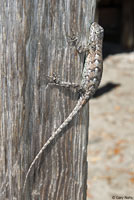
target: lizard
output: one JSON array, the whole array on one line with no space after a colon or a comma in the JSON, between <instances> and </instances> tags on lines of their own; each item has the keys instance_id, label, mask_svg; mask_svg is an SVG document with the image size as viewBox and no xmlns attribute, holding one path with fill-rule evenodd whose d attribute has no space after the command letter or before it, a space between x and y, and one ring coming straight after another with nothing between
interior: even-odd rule
<instances>
[{"instance_id":1,"label":"lizard","mask_svg":"<svg viewBox=\"0 0 134 200\"><path fill-rule=\"evenodd\" d=\"M80 97L76 105L73 110L69 115L59 127L50 137L42 147L32 162L26 174L23 189L24 192L28 176L32 168L42 153L51 143L62 131L72 120L73 118L88 101L89 101L96 91L100 83L102 75L103 69L102 48L103 42L104 30L98 23L94 22L90 25L90 26L88 43L86 48L87 54L84 65L82 75L82 80L80 86ZM67 87L71 86L75 87L79 86L77 84L73 84L66 82L61 82L56 79L56 77L52 77L54 84L55 84ZM77 50L81 53L79 49Z\"/></svg>"}]
</instances>

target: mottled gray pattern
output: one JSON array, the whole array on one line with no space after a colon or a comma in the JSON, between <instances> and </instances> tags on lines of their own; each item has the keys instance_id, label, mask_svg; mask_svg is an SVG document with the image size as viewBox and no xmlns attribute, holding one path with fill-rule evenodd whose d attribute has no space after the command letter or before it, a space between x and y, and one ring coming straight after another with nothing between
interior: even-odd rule
<instances>
[{"instance_id":1,"label":"mottled gray pattern","mask_svg":"<svg viewBox=\"0 0 134 200\"><path fill-rule=\"evenodd\" d=\"M32 168L36 161L49 144L54 140L59 133L69 124L72 119L78 112L89 100L93 95L97 89L99 85L101 78L103 69L102 54L103 31L103 28L96 23L95 22L91 24L90 31L89 40L90 44L88 50L88 54L86 58L83 71L82 78L81 86L80 86L82 90L82 94L77 104L73 110L67 118L60 126L52 135L48 140L43 146L32 162L27 172L24 184L23 191L24 191L27 179L30 172Z\"/></svg>"},{"instance_id":2,"label":"mottled gray pattern","mask_svg":"<svg viewBox=\"0 0 134 200\"><path fill-rule=\"evenodd\" d=\"M103 34L103 28L96 23L95 22L91 25L90 30L90 37L89 35L90 44L88 54L86 58L84 67L82 75L82 79L81 86L85 91L85 92L84 96L86 94L88 100L90 99L93 94L94 94L98 87L101 79L103 68L102 50Z\"/></svg>"}]
</instances>

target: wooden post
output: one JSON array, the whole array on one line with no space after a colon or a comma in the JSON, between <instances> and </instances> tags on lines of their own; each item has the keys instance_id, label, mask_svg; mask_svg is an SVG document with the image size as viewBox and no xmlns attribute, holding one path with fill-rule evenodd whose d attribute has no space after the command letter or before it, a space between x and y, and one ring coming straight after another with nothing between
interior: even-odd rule
<instances>
[{"instance_id":1,"label":"wooden post","mask_svg":"<svg viewBox=\"0 0 134 200\"><path fill-rule=\"evenodd\" d=\"M79 200L86 199L87 154L88 116L88 105L86 105L78 115L55 141L40 157L32 169L27 182L25 192L22 192L25 176L32 161L45 142L47 141L53 132L66 118L73 109L76 104L78 96L75 92L56 87L47 87L46 75L57 74L62 80L80 83L81 79L81 73L84 61L85 54L79 55L74 47L70 46L68 43L67 37L73 34L78 34L80 39L85 43L88 38L89 29L89 23L94 20L95 4L95 0L67 0L49 1L51 0L26 1L18 1L14 0L6 1L0 0L0 85L0 175L0 200L10 199L23 200Z\"/></svg>"}]
</instances>

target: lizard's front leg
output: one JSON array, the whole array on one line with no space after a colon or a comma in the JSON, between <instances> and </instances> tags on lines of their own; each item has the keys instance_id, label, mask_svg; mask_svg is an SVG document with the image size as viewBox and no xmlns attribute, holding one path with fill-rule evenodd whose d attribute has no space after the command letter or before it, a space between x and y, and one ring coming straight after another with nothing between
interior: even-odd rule
<instances>
[{"instance_id":1,"label":"lizard's front leg","mask_svg":"<svg viewBox=\"0 0 134 200\"><path fill-rule=\"evenodd\" d=\"M75 46L76 50L80 53L86 52L89 51L91 43L90 43L88 39L88 42L86 44L82 44L82 43L78 36L73 34L73 36L68 36L68 42L71 46Z\"/></svg>"}]
</instances>

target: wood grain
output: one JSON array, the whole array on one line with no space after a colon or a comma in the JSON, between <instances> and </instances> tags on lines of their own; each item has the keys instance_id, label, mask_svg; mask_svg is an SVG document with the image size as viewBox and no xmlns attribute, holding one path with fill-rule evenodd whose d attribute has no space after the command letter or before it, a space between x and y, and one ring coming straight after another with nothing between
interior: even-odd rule
<instances>
[{"instance_id":1,"label":"wood grain","mask_svg":"<svg viewBox=\"0 0 134 200\"><path fill-rule=\"evenodd\" d=\"M88 117L88 105L85 107L64 132L43 154L34 167L31 172L26 186L26 190L23 195L22 188L24 183L25 175L31 162L44 143L48 140L52 133L70 113L76 104L78 96L74 91L67 90L56 87L47 87L46 75L58 74L62 80L76 82L80 83L81 77L81 72L84 60L84 54L80 55L76 52L75 48L69 45L66 37L76 32L85 43L88 38L88 32L89 22L93 21L95 8L95 1L91 0L59 0L55 1L43 0L32 1L22 0L18 1L14 0L0 0L0 91L0 190L0 200L10 199L23 200L37 199L46 200L79 200L86 199L86 187L87 165L86 157L87 153Z\"/></svg>"}]
</instances>

